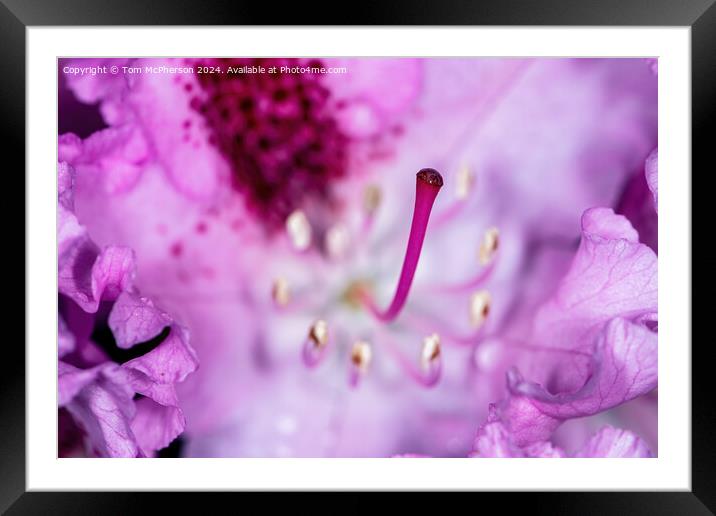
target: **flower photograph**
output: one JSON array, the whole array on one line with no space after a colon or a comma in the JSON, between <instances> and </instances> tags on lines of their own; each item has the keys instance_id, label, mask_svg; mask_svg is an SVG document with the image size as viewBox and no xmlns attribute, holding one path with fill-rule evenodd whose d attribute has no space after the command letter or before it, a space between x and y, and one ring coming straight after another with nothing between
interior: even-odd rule
<instances>
[{"instance_id":1,"label":"flower photograph","mask_svg":"<svg viewBox=\"0 0 716 516\"><path fill-rule=\"evenodd\" d=\"M59 457L380 458L645 458L658 456L658 329L657 286L658 222L657 59L644 58L367 58L356 57L224 58L66 58L57 60L57 325L57 440Z\"/></svg>"}]
</instances>

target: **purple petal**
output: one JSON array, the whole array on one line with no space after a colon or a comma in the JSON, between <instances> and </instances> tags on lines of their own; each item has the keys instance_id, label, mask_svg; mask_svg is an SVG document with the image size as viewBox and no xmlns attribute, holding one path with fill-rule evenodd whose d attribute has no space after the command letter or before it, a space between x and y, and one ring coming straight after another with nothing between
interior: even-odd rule
<instances>
[{"instance_id":1,"label":"purple petal","mask_svg":"<svg viewBox=\"0 0 716 516\"><path fill-rule=\"evenodd\" d=\"M628 431L606 426L597 432L575 456L582 457L640 458L648 458L653 456L645 442L634 434Z\"/></svg>"},{"instance_id":2,"label":"purple petal","mask_svg":"<svg viewBox=\"0 0 716 516\"><path fill-rule=\"evenodd\" d=\"M106 123L119 123L126 115L125 110L119 107L121 98L126 89L128 81L122 73L117 74L64 74L67 82L67 87L71 89L77 99L85 103L94 104L101 101L100 110ZM132 60L125 58L111 58L109 59L93 59L67 60L64 64L71 66L85 67L90 66L107 66L114 65L122 67L129 64Z\"/></svg>"},{"instance_id":3,"label":"purple petal","mask_svg":"<svg viewBox=\"0 0 716 516\"><path fill-rule=\"evenodd\" d=\"M128 380L134 391L147 397L162 405L169 406L178 406L178 401L176 391L174 384L168 383L158 383L153 380L143 373L134 369L126 369L129 380Z\"/></svg>"},{"instance_id":4,"label":"purple petal","mask_svg":"<svg viewBox=\"0 0 716 516\"><path fill-rule=\"evenodd\" d=\"M105 193L111 195L126 193L133 189L141 178L150 154L149 146L145 137L139 127L130 124L122 126L103 129L92 134L77 147L71 151L71 163L80 170L79 174L86 177L89 173ZM91 167L91 172L87 171L86 166Z\"/></svg>"},{"instance_id":5,"label":"purple petal","mask_svg":"<svg viewBox=\"0 0 716 516\"><path fill-rule=\"evenodd\" d=\"M67 134L60 135L58 139L58 160L61 162L73 163L74 159L82 153L82 141L80 137L72 133L65 133Z\"/></svg>"},{"instance_id":6,"label":"purple petal","mask_svg":"<svg viewBox=\"0 0 716 516\"><path fill-rule=\"evenodd\" d=\"M74 178L74 169L66 163L59 163L57 167L58 179L57 233L58 237L58 257L61 262L71 248L79 243L80 239L86 238L86 231L84 227L80 225L76 217L73 212L74 206L74 196L73 192Z\"/></svg>"},{"instance_id":7,"label":"purple petal","mask_svg":"<svg viewBox=\"0 0 716 516\"><path fill-rule=\"evenodd\" d=\"M137 403L138 413L132 423L132 428L144 453L148 455L154 451L165 447L184 430L185 422L183 413L179 407L174 384L181 381L198 367L198 361L194 352L189 344L186 330L178 325L173 325L167 338L156 348L147 354L125 363L122 367L127 371L133 390L148 397Z\"/></svg>"},{"instance_id":8,"label":"purple petal","mask_svg":"<svg viewBox=\"0 0 716 516\"><path fill-rule=\"evenodd\" d=\"M583 234L581 243L570 269L553 297L540 311L536 319L532 350L528 362L531 380L525 380L516 368L508 373L509 398L500 405L500 416L515 443L520 446L548 440L555 429L566 419L591 415L618 405L652 390L657 385L657 334L645 325L645 321L656 321L657 305L657 260L652 250L638 242L636 232L625 217L603 208L587 210L582 219Z\"/></svg>"},{"instance_id":9,"label":"purple petal","mask_svg":"<svg viewBox=\"0 0 716 516\"><path fill-rule=\"evenodd\" d=\"M366 138L384 131L401 114L407 111L415 102L418 96L421 84L422 62L416 59L333 59L326 62L330 66L337 67L346 66L351 72L352 80L347 81L338 76L326 76L325 83L336 97L347 105L336 115L343 131L356 138Z\"/></svg>"},{"instance_id":10,"label":"purple petal","mask_svg":"<svg viewBox=\"0 0 716 516\"><path fill-rule=\"evenodd\" d=\"M653 195L654 201L654 208L658 213L658 148L652 151L647 158L645 164L645 172L647 184Z\"/></svg>"},{"instance_id":11,"label":"purple petal","mask_svg":"<svg viewBox=\"0 0 716 516\"><path fill-rule=\"evenodd\" d=\"M570 269L559 285L557 293L547 305L541 309L536 322L538 332L565 334L561 341L562 347L573 349L591 347L590 342L577 342L572 339L591 327L617 316L628 316L657 312L657 258L652 250L638 242L638 235L626 218L616 214L609 208L593 208L585 212L582 218L582 240Z\"/></svg>"},{"instance_id":12,"label":"purple petal","mask_svg":"<svg viewBox=\"0 0 716 516\"><path fill-rule=\"evenodd\" d=\"M112 246L107 246L99 255L92 268L91 277L91 281L92 293L95 299L115 300L121 292L125 291L130 287L134 277L135 271L135 258L134 251L128 247Z\"/></svg>"},{"instance_id":13,"label":"purple petal","mask_svg":"<svg viewBox=\"0 0 716 516\"><path fill-rule=\"evenodd\" d=\"M551 394L540 385L522 380L521 376L515 370L509 376L509 387L512 394L518 396L526 396L530 401L542 414L558 419L566 419L591 415L611 408L651 391L657 384L657 334L641 324L636 324L621 318L615 318L607 324L598 341L596 351L593 356L592 372L584 386L574 393Z\"/></svg>"},{"instance_id":14,"label":"purple petal","mask_svg":"<svg viewBox=\"0 0 716 516\"><path fill-rule=\"evenodd\" d=\"M135 258L133 250L127 247L115 246L108 246L102 251L85 235L76 239L59 260L58 281L58 288L59 292L71 298L87 312L96 312L101 300L115 300L122 291L129 289L133 281L135 273Z\"/></svg>"},{"instance_id":15,"label":"purple petal","mask_svg":"<svg viewBox=\"0 0 716 516\"><path fill-rule=\"evenodd\" d=\"M654 195L647 182L642 163L642 169L629 178L622 193L616 208L616 212L627 217L633 226L638 232L640 242L649 246L658 253L658 217L655 208Z\"/></svg>"},{"instance_id":16,"label":"purple petal","mask_svg":"<svg viewBox=\"0 0 716 516\"><path fill-rule=\"evenodd\" d=\"M105 74L101 73L95 74L69 74L64 74L69 86L77 98L81 101L92 105L110 95L113 90L122 90L126 80L122 74ZM91 66L108 66L112 65L121 66L129 64L129 60L125 58L115 58L105 59L89 59L69 60L64 63L67 66L85 68Z\"/></svg>"},{"instance_id":17,"label":"purple petal","mask_svg":"<svg viewBox=\"0 0 716 516\"><path fill-rule=\"evenodd\" d=\"M178 407L161 405L150 399L144 398L136 402L136 414L131 424L132 431L136 437L138 443L145 455L149 455L154 451L164 448L170 444L176 437L182 433L185 427L185 417Z\"/></svg>"},{"instance_id":18,"label":"purple petal","mask_svg":"<svg viewBox=\"0 0 716 516\"><path fill-rule=\"evenodd\" d=\"M142 373L151 381L161 384L170 384L183 381L187 375L196 370L198 366L198 360L194 351L188 343L188 335L186 329L177 325L173 325L169 334L163 342L149 353L125 363L122 367Z\"/></svg>"},{"instance_id":19,"label":"purple petal","mask_svg":"<svg viewBox=\"0 0 716 516\"><path fill-rule=\"evenodd\" d=\"M74 336L67 326L61 314L58 318L58 356L61 357L68 353L71 353L76 348L76 341Z\"/></svg>"},{"instance_id":20,"label":"purple petal","mask_svg":"<svg viewBox=\"0 0 716 516\"><path fill-rule=\"evenodd\" d=\"M155 307L152 301L135 293L123 292L117 299L109 316L108 323L119 348L127 349L138 343L147 341L157 336L164 328L173 322L169 315Z\"/></svg>"},{"instance_id":21,"label":"purple petal","mask_svg":"<svg viewBox=\"0 0 716 516\"><path fill-rule=\"evenodd\" d=\"M553 433L563 421L544 413L526 396L520 396L512 394L507 400L500 404L499 411L501 421L505 424L514 443L519 446L524 446L549 440ZM513 369L508 377L516 374Z\"/></svg>"},{"instance_id":22,"label":"purple petal","mask_svg":"<svg viewBox=\"0 0 716 516\"><path fill-rule=\"evenodd\" d=\"M91 240L85 227L80 224L73 211L74 203L73 195L74 177L74 169L65 163L60 163L57 170L58 179L58 291L71 298L87 312L95 313L101 300L115 300L121 292L129 289L134 279L136 270L134 253L129 247L115 246L107 246L102 250Z\"/></svg>"},{"instance_id":23,"label":"purple petal","mask_svg":"<svg viewBox=\"0 0 716 516\"><path fill-rule=\"evenodd\" d=\"M564 451L560 448L547 441L535 443L526 447L525 452L528 457L539 458L561 458L565 457Z\"/></svg>"},{"instance_id":24,"label":"purple petal","mask_svg":"<svg viewBox=\"0 0 716 516\"><path fill-rule=\"evenodd\" d=\"M59 163L57 168L58 172L58 203L67 210L73 211L73 194L74 170L71 166L64 162Z\"/></svg>"},{"instance_id":25,"label":"purple petal","mask_svg":"<svg viewBox=\"0 0 716 516\"><path fill-rule=\"evenodd\" d=\"M528 457L541 458L557 458L564 457L564 451L554 446L549 441L538 441L522 449L515 443L514 434L498 419L494 419L497 415L493 412L493 420L489 421L480 428L473 444L474 448L471 457L518 458Z\"/></svg>"},{"instance_id":26,"label":"purple petal","mask_svg":"<svg viewBox=\"0 0 716 516\"><path fill-rule=\"evenodd\" d=\"M593 208L585 212L582 218L582 226L583 236L597 237L614 240L623 239L632 242L638 242L638 234L631 225L629 221L624 217L614 214L612 210L608 208Z\"/></svg>"},{"instance_id":27,"label":"purple petal","mask_svg":"<svg viewBox=\"0 0 716 516\"><path fill-rule=\"evenodd\" d=\"M532 358L527 376L549 388L552 393L576 391L584 385L591 371L593 353L600 333L607 322L617 316L632 320L647 317L656 319L657 307L657 257L651 249L637 241L637 234L625 217L614 214L611 209L595 208L586 211L582 219L582 240L569 270L559 285L555 295L538 312L532 339L537 355Z\"/></svg>"},{"instance_id":28,"label":"purple petal","mask_svg":"<svg viewBox=\"0 0 716 516\"><path fill-rule=\"evenodd\" d=\"M109 363L92 370L73 370L63 365L59 373L74 384L70 388L60 389L61 396L67 397L81 383L85 383L67 403L66 407L85 432L93 452L101 456L112 457L136 457L139 453L135 438L130 426L130 422L134 415L133 390L126 384L126 375L117 365ZM87 382L89 375L96 376L92 381ZM61 378L61 385L65 382Z\"/></svg>"},{"instance_id":29,"label":"purple petal","mask_svg":"<svg viewBox=\"0 0 716 516\"><path fill-rule=\"evenodd\" d=\"M191 108L191 96L177 83L172 75L155 74L142 76L127 94L125 105L129 107L136 116L163 165L165 171L176 189L191 199L201 201L211 200L216 193L221 175L227 171L226 163L216 149L208 141L208 130L203 127L200 115ZM184 64L180 59L167 60L143 60L140 64L150 66L180 66ZM191 138L185 138L187 120L191 125ZM186 76L185 79L197 87L195 76Z\"/></svg>"},{"instance_id":30,"label":"purple petal","mask_svg":"<svg viewBox=\"0 0 716 516\"><path fill-rule=\"evenodd\" d=\"M58 219L57 231L58 237L58 258L61 269L64 262L71 260L76 249L84 245L87 239L85 228L81 226L72 212L68 210L61 204L58 204Z\"/></svg>"},{"instance_id":31,"label":"purple petal","mask_svg":"<svg viewBox=\"0 0 716 516\"><path fill-rule=\"evenodd\" d=\"M95 380L100 371L101 366L89 369L80 369L59 360L58 367L58 406L63 407L73 400L82 389Z\"/></svg>"},{"instance_id":32,"label":"purple petal","mask_svg":"<svg viewBox=\"0 0 716 516\"><path fill-rule=\"evenodd\" d=\"M100 249L92 240L73 212L74 169L66 164L59 164L58 172L58 291L76 302L68 303L58 323L59 356L73 352L71 359L75 365L96 366L83 370L61 361L58 371L58 395L60 407L65 407L75 421L84 431L92 455L114 457L132 457L149 455L152 451L167 446L184 428L184 416L178 405L174 382L181 381L199 365L193 350L189 345L187 331L174 324L171 317L155 307L152 301L139 295L132 287L136 268L134 251L128 247L110 246ZM170 334L156 349L122 366L103 361L98 366L99 357L85 356L87 350L96 349L90 338L100 301L114 301L107 321L119 347L126 348L153 338L167 326L171 326ZM123 167L122 160L142 159L143 147L130 138L121 149L121 157L106 153L106 147L112 148L120 132L101 131L78 146L72 138L66 138L63 152L78 162L94 155L102 155L101 166L105 167L109 161L113 174ZM151 398L135 403L133 398L135 391ZM116 182L114 178L108 192L117 193Z\"/></svg>"},{"instance_id":33,"label":"purple petal","mask_svg":"<svg viewBox=\"0 0 716 516\"><path fill-rule=\"evenodd\" d=\"M109 361L109 356L93 341L91 337L95 327L96 317L95 313L88 313L76 303L63 299L62 305L61 316L65 323L67 328L75 342L75 347L71 355L71 359L68 357L66 361L77 367L86 368L90 368Z\"/></svg>"},{"instance_id":34,"label":"purple petal","mask_svg":"<svg viewBox=\"0 0 716 516\"><path fill-rule=\"evenodd\" d=\"M510 433L503 423L499 421L495 421L487 423L480 428L477 436L474 442L474 450L472 456L479 457L508 458L525 457L524 453L513 441Z\"/></svg>"}]
</instances>

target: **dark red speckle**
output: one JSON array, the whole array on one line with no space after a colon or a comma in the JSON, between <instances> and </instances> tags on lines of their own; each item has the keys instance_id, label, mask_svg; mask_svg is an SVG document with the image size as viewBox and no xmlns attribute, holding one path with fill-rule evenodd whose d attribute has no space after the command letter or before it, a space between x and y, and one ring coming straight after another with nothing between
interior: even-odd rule
<instances>
[{"instance_id":1,"label":"dark red speckle","mask_svg":"<svg viewBox=\"0 0 716 516\"><path fill-rule=\"evenodd\" d=\"M190 98L190 106L204 117L210 132L208 143L216 146L231 165L235 187L244 195L250 210L270 228L282 227L287 216L310 198L320 202L331 200L331 182L346 175L348 138L340 129L333 114L336 109L320 75L280 73L280 66L324 66L319 60L285 59L207 59L195 63L200 65L220 67L225 73L196 75L201 91ZM278 73L227 73L228 67L237 68L246 67L277 67Z\"/></svg>"},{"instance_id":2,"label":"dark red speckle","mask_svg":"<svg viewBox=\"0 0 716 516\"><path fill-rule=\"evenodd\" d=\"M183 251L183 246L181 242L174 242L170 247L170 254L174 257L178 257L182 255Z\"/></svg>"}]
</instances>

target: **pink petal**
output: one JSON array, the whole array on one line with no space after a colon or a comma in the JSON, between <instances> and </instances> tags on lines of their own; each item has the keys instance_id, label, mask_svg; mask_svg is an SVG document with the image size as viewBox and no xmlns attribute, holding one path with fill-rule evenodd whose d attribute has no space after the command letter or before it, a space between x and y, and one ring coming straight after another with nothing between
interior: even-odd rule
<instances>
[{"instance_id":1,"label":"pink petal","mask_svg":"<svg viewBox=\"0 0 716 516\"><path fill-rule=\"evenodd\" d=\"M525 455L521 449L515 445L507 428L499 421L485 423L480 429L474 443L473 457L509 458L524 457Z\"/></svg>"},{"instance_id":2,"label":"pink petal","mask_svg":"<svg viewBox=\"0 0 716 516\"><path fill-rule=\"evenodd\" d=\"M560 448L547 441L542 442L538 442L526 447L525 452L528 457L539 458L561 458L565 457L565 452Z\"/></svg>"},{"instance_id":3,"label":"pink petal","mask_svg":"<svg viewBox=\"0 0 716 516\"><path fill-rule=\"evenodd\" d=\"M495 411L491 408L491 415L488 419L488 422L481 426L473 444L474 449L470 457L515 458L531 457L538 458L557 458L564 457L564 451L554 446L549 441L537 441L524 448L520 448L515 441L514 435L499 418Z\"/></svg>"},{"instance_id":4,"label":"pink petal","mask_svg":"<svg viewBox=\"0 0 716 516\"><path fill-rule=\"evenodd\" d=\"M170 406L178 406L178 401L175 386L171 383L159 383L153 380L143 373L134 369L127 368L128 380L134 391L153 400L161 405Z\"/></svg>"},{"instance_id":5,"label":"pink petal","mask_svg":"<svg viewBox=\"0 0 716 516\"><path fill-rule=\"evenodd\" d=\"M123 292L117 299L110 313L108 323L119 348L127 349L136 344L150 340L158 335L164 328L172 323L171 316L155 307L151 299L139 295L135 293Z\"/></svg>"},{"instance_id":6,"label":"pink petal","mask_svg":"<svg viewBox=\"0 0 716 516\"><path fill-rule=\"evenodd\" d=\"M134 279L136 270L134 253L130 248L118 246L108 246L101 250L90 238L85 228L81 225L73 212L73 170L66 163L60 163L58 170L58 291L74 300L87 312L96 312L100 301L116 299L122 291L129 289Z\"/></svg>"},{"instance_id":7,"label":"pink petal","mask_svg":"<svg viewBox=\"0 0 716 516\"><path fill-rule=\"evenodd\" d=\"M336 99L345 104L345 108L337 113L339 123L345 132L355 138L365 138L376 135L386 130L391 123L395 123L398 116L405 113L416 101L421 87L422 63L419 59L329 59L326 64L332 67L347 67L349 76L338 74L329 74L325 76L325 83L331 90Z\"/></svg>"},{"instance_id":8,"label":"pink petal","mask_svg":"<svg viewBox=\"0 0 716 516\"><path fill-rule=\"evenodd\" d=\"M132 60L124 58L112 58L108 59L89 59L65 60L62 67L67 86L71 89L78 100L90 104L101 102L100 110L106 122L110 124L118 123L128 116L126 110L121 108L121 100L128 83L131 79L121 71L121 67L131 64ZM73 74L64 72L66 66L83 68L94 67L106 67L115 66L120 67L120 73L115 74L107 73L95 73Z\"/></svg>"},{"instance_id":9,"label":"pink petal","mask_svg":"<svg viewBox=\"0 0 716 516\"><path fill-rule=\"evenodd\" d=\"M555 296L538 314L536 324L538 333L549 332L559 326L559 333L568 329L569 335L562 340L568 340L585 329L614 317L632 315L657 311L657 256L647 247L638 243L638 235L627 219L606 208L593 208L585 212L582 218L582 241L569 271L561 283ZM576 342L565 342L565 347L575 348Z\"/></svg>"},{"instance_id":10,"label":"pink petal","mask_svg":"<svg viewBox=\"0 0 716 516\"><path fill-rule=\"evenodd\" d=\"M166 447L179 435L183 432L185 425L185 419L181 410L174 406L164 406L148 398L142 398L135 403L137 411L131 425L132 430L142 451L148 456L152 452Z\"/></svg>"},{"instance_id":11,"label":"pink petal","mask_svg":"<svg viewBox=\"0 0 716 516\"><path fill-rule=\"evenodd\" d=\"M646 458L652 457L652 454L645 442L634 434L628 431L606 426L597 432L576 455L577 457Z\"/></svg>"},{"instance_id":12,"label":"pink petal","mask_svg":"<svg viewBox=\"0 0 716 516\"><path fill-rule=\"evenodd\" d=\"M71 163L82 153L82 140L77 135L70 133L65 133L67 134L60 135L58 139L58 161Z\"/></svg>"},{"instance_id":13,"label":"pink petal","mask_svg":"<svg viewBox=\"0 0 716 516\"><path fill-rule=\"evenodd\" d=\"M120 126L107 128L96 132L83 141L75 142L73 139L61 146L61 153L74 167L81 167L85 165L91 165L91 173L93 178L107 194L114 195L125 193L133 189L141 178L145 166L151 156L148 143L139 126L132 124L128 124ZM63 135L62 139L67 140L68 135Z\"/></svg>"},{"instance_id":14,"label":"pink petal","mask_svg":"<svg viewBox=\"0 0 716 516\"><path fill-rule=\"evenodd\" d=\"M616 318L608 323L599 337L595 352L592 357L591 373L582 387L577 392L552 394L539 384L524 381L515 369L509 376L509 389L515 397L526 396L530 403L543 415L562 420L596 414L647 393L657 386L657 334L643 325L620 318Z\"/></svg>"},{"instance_id":15,"label":"pink petal","mask_svg":"<svg viewBox=\"0 0 716 516\"><path fill-rule=\"evenodd\" d=\"M71 379L75 384L72 390L76 388L78 383L84 383L81 389L68 401L67 396L72 391L65 391L63 402L67 401L67 409L86 432L89 444L94 452L101 456L112 457L135 457L140 453L129 423L134 416L133 391L126 383L126 376L117 365L108 363L94 370L74 371L64 366L60 373L67 380L76 375L81 377ZM96 375L94 380L86 383L88 375Z\"/></svg>"},{"instance_id":16,"label":"pink petal","mask_svg":"<svg viewBox=\"0 0 716 516\"><path fill-rule=\"evenodd\" d=\"M68 353L72 352L76 346L76 341L74 336L67 326L62 316L58 314L58 356L61 357Z\"/></svg>"},{"instance_id":17,"label":"pink petal","mask_svg":"<svg viewBox=\"0 0 716 516\"><path fill-rule=\"evenodd\" d=\"M614 214L609 208L595 208L586 211L582 219L582 240L569 270L560 283L555 294L539 311L535 320L532 342L534 355L526 356L527 375L534 381L548 387L551 393L572 392L581 389L591 373L592 356L605 324L616 317L634 320L645 317L655 319L657 310L657 257L651 249L637 241L637 235L625 217Z\"/></svg>"},{"instance_id":18,"label":"pink petal","mask_svg":"<svg viewBox=\"0 0 716 516\"><path fill-rule=\"evenodd\" d=\"M96 378L100 371L101 366L89 369L80 369L60 360L58 366L58 406L63 407L73 400L79 392Z\"/></svg>"},{"instance_id":19,"label":"pink petal","mask_svg":"<svg viewBox=\"0 0 716 516\"><path fill-rule=\"evenodd\" d=\"M614 214L611 209L594 209L586 211L582 220L583 233L581 243L569 271L561 282L554 296L538 313L531 348L525 364L528 368L530 380L525 380L516 368L508 373L509 398L500 405L500 415L516 444L522 446L549 439L552 433L564 420L598 413L649 392L657 385L657 334L645 325L656 320L657 304L657 260L652 250L637 241L637 234L625 218Z\"/></svg>"},{"instance_id":20,"label":"pink petal","mask_svg":"<svg viewBox=\"0 0 716 516\"><path fill-rule=\"evenodd\" d=\"M73 194L74 170L70 165L65 162L60 162L57 167L58 177L58 203L67 210L73 210Z\"/></svg>"},{"instance_id":21,"label":"pink petal","mask_svg":"<svg viewBox=\"0 0 716 516\"><path fill-rule=\"evenodd\" d=\"M136 116L137 121L150 141L159 161L176 188L191 199L198 201L207 201L212 199L216 193L221 175L229 169L215 146L210 145L208 132L203 126L201 116L190 107L192 97L183 88L177 75L169 74L144 74L133 86L126 99ZM181 59L160 60L141 60L141 66L182 66ZM192 84L197 89L196 78L192 75L187 75L184 79Z\"/></svg>"},{"instance_id":22,"label":"pink petal","mask_svg":"<svg viewBox=\"0 0 716 516\"><path fill-rule=\"evenodd\" d=\"M169 334L163 342L149 353L125 363L122 367L142 373L154 382L161 384L171 384L183 381L187 375L196 370L198 366L198 360L194 351L188 342L188 335L186 329L174 324Z\"/></svg>"},{"instance_id":23,"label":"pink petal","mask_svg":"<svg viewBox=\"0 0 716 516\"><path fill-rule=\"evenodd\" d=\"M86 312L96 312L101 300L115 300L122 291L126 290L130 287L135 275L135 260L134 253L130 248L117 246L109 246L100 251L94 243L85 235L76 239L59 260L58 285L59 292L71 298L81 306Z\"/></svg>"},{"instance_id":24,"label":"pink petal","mask_svg":"<svg viewBox=\"0 0 716 516\"><path fill-rule=\"evenodd\" d=\"M647 183L653 195L654 201L654 208L658 213L658 149L654 149L649 155L646 160L645 167L645 172Z\"/></svg>"}]
</instances>

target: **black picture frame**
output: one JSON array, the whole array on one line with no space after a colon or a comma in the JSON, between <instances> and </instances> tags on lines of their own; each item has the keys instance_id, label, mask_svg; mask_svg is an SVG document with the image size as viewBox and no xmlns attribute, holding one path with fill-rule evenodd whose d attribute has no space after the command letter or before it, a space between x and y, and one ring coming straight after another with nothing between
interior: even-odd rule
<instances>
[{"instance_id":1,"label":"black picture frame","mask_svg":"<svg viewBox=\"0 0 716 516\"><path fill-rule=\"evenodd\" d=\"M336 3L311 10L306 2L281 3L280 8L268 2L179 0L156 0L149 2L110 0L0 0L0 57L4 74L0 86L0 111L6 155L17 159L14 169L7 169L25 192L24 177L8 170L25 170L25 32L28 27L48 25L281 25L286 24L377 25L544 25L691 26L692 120L692 168L713 168L714 107L716 95L716 0L539 0L462 1L458 0ZM713 437L716 412L707 379L711 362L706 358L711 342L704 339L692 347L692 491L686 492L532 493L499 497L503 511L510 505L529 504L530 513L561 514L715 514L716 448ZM164 511L176 504L188 509L197 500L184 495L113 493L25 492L25 353L18 340L6 337L0 385L0 510L13 514L122 514L147 511L150 501L159 497ZM702 220L696 212L700 204L692 203L693 224ZM693 304L694 313L704 312L708 304ZM17 305L17 295L7 296ZM27 272L23 250L23 271Z\"/></svg>"}]
</instances>

